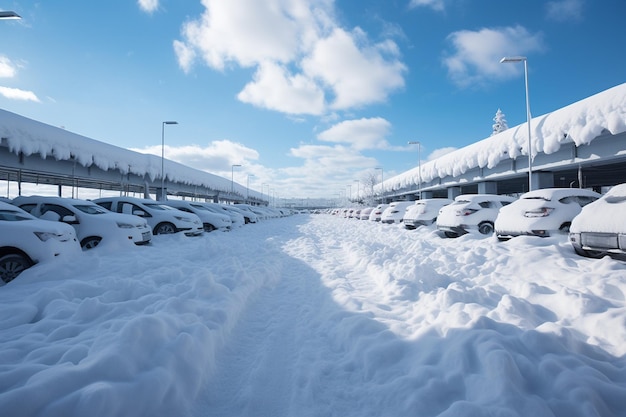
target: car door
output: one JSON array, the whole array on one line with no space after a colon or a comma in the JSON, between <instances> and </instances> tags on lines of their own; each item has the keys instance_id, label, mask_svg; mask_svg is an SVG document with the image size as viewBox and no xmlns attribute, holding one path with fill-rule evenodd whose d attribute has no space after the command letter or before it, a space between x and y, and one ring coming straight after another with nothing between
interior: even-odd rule
<instances>
[{"instance_id":1,"label":"car door","mask_svg":"<svg viewBox=\"0 0 626 417\"><path fill-rule=\"evenodd\" d=\"M46 220L55 220L63 222L72 226L75 230L77 236L80 240L83 236L79 216L73 211L63 206L49 203L42 203L39 209L40 215L39 217Z\"/></svg>"}]
</instances>

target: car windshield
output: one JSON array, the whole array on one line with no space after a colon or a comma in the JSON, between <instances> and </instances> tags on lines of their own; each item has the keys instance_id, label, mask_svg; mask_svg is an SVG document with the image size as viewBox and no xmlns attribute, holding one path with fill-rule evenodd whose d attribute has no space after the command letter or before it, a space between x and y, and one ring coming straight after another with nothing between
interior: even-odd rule
<instances>
[{"instance_id":1,"label":"car windshield","mask_svg":"<svg viewBox=\"0 0 626 417\"><path fill-rule=\"evenodd\" d=\"M152 209L165 211L168 210L177 210L172 207L154 203L145 203L145 206L150 208Z\"/></svg>"},{"instance_id":2,"label":"car windshield","mask_svg":"<svg viewBox=\"0 0 626 417\"><path fill-rule=\"evenodd\" d=\"M191 204L192 207L199 210L207 211L211 212L211 210L204 206L200 205Z\"/></svg>"},{"instance_id":3,"label":"car windshield","mask_svg":"<svg viewBox=\"0 0 626 417\"><path fill-rule=\"evenodd\" d=\"M550 201L550 198L542 196L532 196L528 197L523 197L523 199L532 200L537 200Z\"/></svg>"},{"instance_id":4,"label":"car windshield","mask_svg":"<svg viewBox=\"0 0 626 417\"><path fill-rule=\"evenodd\" d=\"M93 215L102 214L104 214L108 212L107 210L102 207L95 204L78 204L72 206L74 207L82 212Z\"/></svg>"},{"instance_id":5,"label":"car windshield","mask_svg":"<svg viewBox=\"0 0 626 417\"><path fill-rule=\"evenodd\" d=\"M33 218L24 213L18 212L20 211L6 210L0 210L0 220L7 221L13 221L32 220Z\"/></svg>"}]
</instances>

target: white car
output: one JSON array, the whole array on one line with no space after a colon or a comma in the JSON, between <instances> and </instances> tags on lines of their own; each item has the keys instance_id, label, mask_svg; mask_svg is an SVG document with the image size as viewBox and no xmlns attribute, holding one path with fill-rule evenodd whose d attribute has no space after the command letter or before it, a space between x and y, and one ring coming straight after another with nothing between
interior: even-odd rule
<instances>
[{"instance_id":1,"label":"white car","mask_svg":"<svg viewBox=\"0 0 626 417\"><path fill-rule=\"evenodd\" d=\"M59 257L66 257L73 258L82 252L73 228L65 223L53 222L39 219L11 204L0 200L0 285L10 282L26 269L40 262L48 262Z\"/></svg>"},{"instance_id":2,"label":"white car","mask_svg":"<svg viewBox=\"0 0 626 417\"><path fill-rule=\"evenodd\" d=\"M379 221L381 220L382 212L390 205L382 203L378 205L371 211L369 218L370 221Z\"/></svg>"},{"instance_id":3,"label":"white car","mask_svg":"<svg viewBox=\"0 0 626 417\"><path fill-rule=\"evenodd\" d=\"M418 200L412 205L406 208L403 220L404 227L407 229L415 229L420 226L431 225L435 222L441 208L452 203L453 200L446 198L432 198L430 199Z\"/></svg>"},{"instance_id":4,"label":"white car","mask_svg":"<svg viewBox=\"0 0 626 417\"><path fill-rule=\"evenodd\" d=\"M361 220L369 220L371 213L374 209L374 207L366 207L361 210L359 218Z\"/></svg>"},{"instance_id":5,"label":"white car","mask_svg":"<svg viewBox=\"0 0 626 417\"><path fill-rule=\"evenodd\" d=\"M242 214L237 210L229 210L230 205L224 205L219 203L203 202L205 203L200 203L208 209L221 214L225 214L229 216L232 224L231 229L240 227L246 224L246 222L243 214Z\"/></svg>"},{"instance_id":6,"label":"white car","mask_svg":"<svg viewBox=\"0 0 626 417\"><path fill-rule=\"evenodd\" d=\"M98 246L101 242L108 243L119 243L123 244L132 243L139 245L151 243L152 235L151 230L143 219L133 216L114 213L104 209L93 202L85 200L57 197L41 196L15 197L12 203L39 218L67 223L73 227L81 247L86 250Z\"/></svg>"},{"instance_id":7,"label":"white car","mask_svg":"<svg viewBox=\"0 0 626 417\"><path fill-rule=\"evenodd\" d=\"M227 206L228 210L234 211L240 214L244 217L244 220L245 224L253 223L257 223L258 221L258 216L253 212L247 209L242 208L238 206L228 204L230 205L224 205Z\"/></svg>"},{"instance_id":8,"label":"white car","mask_svg":"<svg viewBox=\"0 0 626 417\"><path fill-rule=\"evenodd\" d=\"M585 206L582 210L573 220L570 227L569 239L576 253L583 256L597 258L607 255L622 257L626 254L626 184L621 184L613 187L601 198Z\"/></svg>"},{"instance_id":9,"label":"white car","mask_svg":"<svg viewBox=\"0 0 626 417\"><path fill-rule=\"evenodd\" d=\"M395 201L390 203L388 207L381 213L381 222L388 224L398 223L402 222L406 209L410 206L414 204L414 201Z\"/></svg>"},{"instance_id":10,"label":"white car","mask_svg":"<svg viewBox=\"0 0 626 417\"><path fill-rule=\"evenodd\" d=\"M522 235L546 237L559 233L567 233L573 218L577 216L583 207L601 197L598 193L588 190L576 188L546 188L525 193L517 201L501 209L495 223L495 232L498 239L503 240Z\"/></svg>"},{"instance_id":11,"label":"white car","mask_svg":"<svg viewBox=\"0 0 626 417\"><path fill-rule=\"evenodd\" d=\"M436 220L437 228L443 232L445 236L450 238L457 237L472 231L477 231L482 234L492 234L494 230L494 223L498 215L498 211L503 207L515 201L514 197L490 194L464 194L456 197L454 202L441 208Z\"/></svg>"},{"instance_id":12,"label":"white car","mask_svg":"<svg viewBox=\"0 0 626 417\"><path fill-rule=\"evenodd\" d=\"M204 229L201 220L197 215L179 210L154 200L129 197L107 197L93 200L95 203L113 212L130 214L144 218L150 226L154 235L182 232L188 236L198 236L203 234Z\"/></svg>"},{"instance_id":13,"label":"white car","mask_svg":"<svg viewBox=\"0 0 626 417\"><path fill-rule=\"evenodd\" d=\"M232 225L231 218L226 213L221 214L211 210L200 202L196 202L184 200L168 200L164 203L179 210L195 214L201 219L203 226L205 232L210 232L216 230L230 230Z\"/></svg>"}]
</instances>

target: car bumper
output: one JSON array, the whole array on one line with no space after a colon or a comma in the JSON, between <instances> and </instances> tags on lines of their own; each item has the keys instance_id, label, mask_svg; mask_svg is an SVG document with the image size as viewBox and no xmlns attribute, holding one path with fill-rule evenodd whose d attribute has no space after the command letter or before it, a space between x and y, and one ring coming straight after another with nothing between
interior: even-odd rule
<instances>
[{"instance_id":1,"label":"car bumper","mask_svg":"<svg viewBox=\"0 0 626 417\"><path fill-rule=\"evenodd\" d=\"M569 238L572 245L584 250L597 251L604 251L608 253L626 254L626 234L616 233L580 232L582 233L570 233Z\"/></svg>"}]
</instances>

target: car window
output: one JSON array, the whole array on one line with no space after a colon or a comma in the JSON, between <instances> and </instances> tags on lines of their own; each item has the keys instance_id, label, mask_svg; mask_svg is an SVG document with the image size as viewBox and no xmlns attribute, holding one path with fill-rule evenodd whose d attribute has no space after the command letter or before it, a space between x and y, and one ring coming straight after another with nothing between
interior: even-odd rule
<instances>
[{"instance_id":1,"label":"car window","mask_svg":"<svg viewBox=\"0 0 626 417\"><path fill-rule=\"evenodd\" d=\"M93 214L91 215L102 214L107 213L108 211L102 207L94 204L77 204L79 205L74 205L75 208L87 214Z\"/></svg>"},{"instance_id":2,"label":"car window","mask_svg":"<svg viewBox=\"0 0 626 417\"><path fill-rule=\"evenodd\" d=\"M596 201L597 199L596 197L588 196L579 196L578 198L579 204L583 207L592 202Z\"/></svg>"},{"instance_id":3,"label":"car window","mask_svg":"<svg viewBox=\"0 0 626 417\"><path fill-rule=\"evenodd\" d=\"M202 205L198 205L192 204L191 206L199 210L207 211L212 212L210 209Z\"/></svg>"},{"instance_id":4,"label":"car window","mask_svg":"<svg viewBox=\"0 0 626 417\"><path fill-rule=\"evenodd\" d=\"M41 209L41 213L43 216L46 212L51 211L57 213L60 217L60 219L62 219L66 216L74 216L75 214L69 209L65 207L54 204L49 204L45 203L47 204L42 204Z\"/></svg>"},{"instance_id":5,"label":"car window","mask_svg":"<svg viewBox=\"0 0 626 417\"><path fill-rule=\"evenodd\" d=\"M512 202L508 201L501 201L501 203L503 207L508 205Z\"/></svg>"},{"instance_id":6,"label":"car window","mask_svg":"<svg viewBox=\"0 0 626 417\"><path fill-rule=\"evenodd\" d=\"M0 220L7 221L13 221L32 220L32 218L25 214L17 211L9 210L0 210Z\"/></svg>"},{"instance_id":7,"label":"car window","mask_svg":"<svg viewBox=\"0 0 626 417\"><path fill-rule=\"evenodd\" d=\"M28 203L29 204L24 204L19 206L21 209L27 212L31 213L34 208L36 207L36 204Z\"/></svg>"},{"instance_id":8,"label":"car window","mask_svg":"<svg viewBox=\"0 0 626 417\"><path fill-rule=\"evenodd\" d=\"M482 208L488 208L493 207L493 203L489 201L483 201L485 202L480 202L479 205Z\"/></svg>"},{"instance_id":9,"label":"car window","mask_svg":"<svg viewBox=\"0 0 626 417\"><path fill-rule=\"evenodd\" d=\"M98 205L108 210L111 210L112 204L112 202L98 202Z\"/></svg>"}]
</instances>

